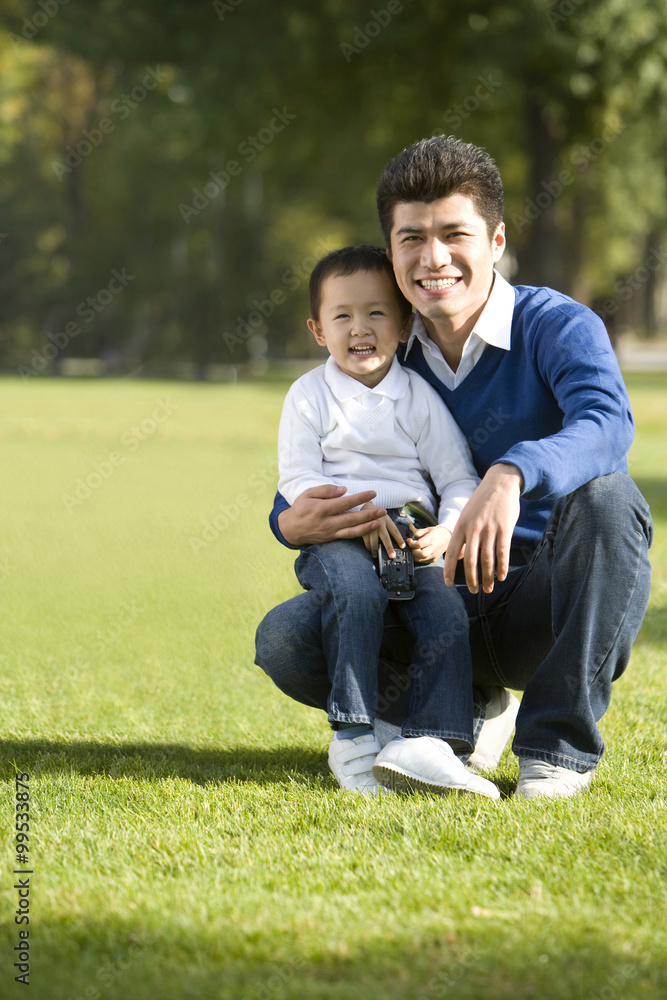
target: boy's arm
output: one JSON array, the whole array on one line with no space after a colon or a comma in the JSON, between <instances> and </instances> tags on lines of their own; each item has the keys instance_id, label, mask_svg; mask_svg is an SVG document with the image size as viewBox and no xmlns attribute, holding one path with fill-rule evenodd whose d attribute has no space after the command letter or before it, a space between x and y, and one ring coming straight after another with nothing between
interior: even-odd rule
<instances>
[{"instance_id":1,"label":"boy's arm","mask_svg":"<svg viewBox=\"0 0 667 1000\"><path fill-rule=\"evenodd\" d=\"M322 471L321 429L316 410L295 385L288 392L283 409L278 436L279 488L269 520L271 529L278 540L290 547L296 548L306 545L346 538L360 537L379 525L379 519L387 512L373 506L356 512L350 509L371 501L376 494L372 491L348 495L345 487L335 485Z\"/></svg>"}]
</instances>

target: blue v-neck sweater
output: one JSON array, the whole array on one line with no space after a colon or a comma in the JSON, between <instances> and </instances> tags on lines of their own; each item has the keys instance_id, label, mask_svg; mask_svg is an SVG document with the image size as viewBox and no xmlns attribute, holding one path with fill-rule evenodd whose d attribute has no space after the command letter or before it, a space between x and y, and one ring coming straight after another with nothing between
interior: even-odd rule
<instances>
[{"instance_id":1,"label":"blue v-neck sweater","mask_svg":"<svg viewBox=\"0 0 667 1000\"><path fill-rule=\"evenodd\" d=\"M627 472L627 454L635 433L629 400L604 324L592 311L559 292L544 287L516 286L510 350L487 345L479 361L456 389L448 389L429 368L417 338L398 355L402 363L419 373L440 394L467 438L478 474L482 477L491 465L501 462L517 465L523 476L520 516L513 537L514 548L533 547L541 537L555 500L592 479L618 470ZM277 538L286 544L278 528L277 517L289 505L278 493L269 522Z\"/></svg>"}]
</instances>

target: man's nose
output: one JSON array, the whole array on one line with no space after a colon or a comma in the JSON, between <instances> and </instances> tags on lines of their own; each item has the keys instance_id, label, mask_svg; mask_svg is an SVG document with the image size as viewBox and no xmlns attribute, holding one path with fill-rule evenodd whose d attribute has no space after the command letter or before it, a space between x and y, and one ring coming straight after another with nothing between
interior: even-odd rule
<instances>
[{"instance_id":1,"label":"man's nose","mask_svg":"<svg viewBox=\"0 0 667 1000\"><path fill-rule=\"evenodd\" d=\"M452 258L445 244L437 238L425 241L423 245L420 261L421 265L432 270L436 270L452 262Z\"/></svg>"}]
</instances>

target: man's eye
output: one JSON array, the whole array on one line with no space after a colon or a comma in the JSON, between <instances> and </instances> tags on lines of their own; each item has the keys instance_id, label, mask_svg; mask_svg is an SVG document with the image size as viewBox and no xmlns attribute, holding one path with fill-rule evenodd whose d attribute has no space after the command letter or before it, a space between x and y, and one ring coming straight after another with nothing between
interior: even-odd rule
<instances>
[{"instance_id":1,"label":"man's eye","mask_svg":"<svg viewBox=\"0 0 667 1000\"><path fill-rule=\"evenodd\" d=\"M342 313L334 317L334 319L345 319L349 318L349 314Z\"/></svg>"},{"instance_id":2,"label":"man's eye","mask_svg":"<svg viewBox=\"0 0 667 1000\"><path fill-rule=\"evenodd\" d=\"M373 310L370 315L374 315L383 316L385 315L383 311L381 310Z\"/></svg>"}]
</instances>

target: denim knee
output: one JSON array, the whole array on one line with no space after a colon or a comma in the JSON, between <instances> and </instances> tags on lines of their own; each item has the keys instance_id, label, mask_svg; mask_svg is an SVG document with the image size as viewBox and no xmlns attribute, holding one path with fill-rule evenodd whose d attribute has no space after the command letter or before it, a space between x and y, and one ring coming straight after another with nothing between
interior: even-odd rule
<instances>
[{"instance_id":1,"label":"denim knee","mask_svg":"<svg viewBox=\"0 0 667 1000\"><path fill-rule=\"evenodd\" d=\"M629 528L638 527L643 533L649 547L652 543L653 524L648 504L632 479L624 473L617 472L591 480L555 503L554 510L554 519L557 523L567 512L586 535L590 533L599 539L607 537L613 542Z\"/></svg>"}]
</instances>

